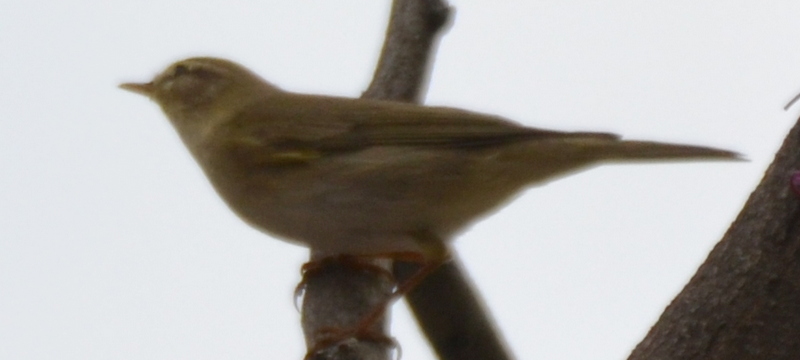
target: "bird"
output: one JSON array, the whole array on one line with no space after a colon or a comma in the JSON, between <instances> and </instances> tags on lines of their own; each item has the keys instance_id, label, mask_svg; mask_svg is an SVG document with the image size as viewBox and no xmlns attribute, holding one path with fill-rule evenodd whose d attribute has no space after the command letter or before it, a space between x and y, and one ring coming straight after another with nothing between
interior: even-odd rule
<instances>
[{"instance_id":1,"label":"bird","mask_svg":"<svg viewBox=\"0 0 800 360\"><path fill-rule=\"evenodd\" d=\"M225 59L199 57L178 61L148 83L123 83L120 87L146 96L159 104L219 195L233 211L247 223L279 239L304 245L326 255L373 255L397 253L414 253L437 257L437 244L431 242L446 242L476 220L496 210L521 191L601 163L702 159L740 159L739 153L707 147L644 141L627 141L614 134L599 132L566 132L526 127L501 117L445 107L428 107L398 102L300 94L284 91L240 65Z\"/></svg>"},{"instance_id":2,"label":"bird","mask_svg":"<svg viewBox=\"0 0 800 360\"><path fill-rule=\"evenodd\" d=\"M120 84L120 88L144 95L159 105L221 198L244 222L278 239L306 246L322 257L351 256L415 257L425 264L439 264L447 260L449 244L462 230L498 209L525 190L604 163L632 163L685 160L742 160L737 152L709 147L648 141L626 140L615 134L603 132L571 132L528 127L502 117L449 107L432 107L399 102L294 93L277 87L243 66L227 59L196 57L175 62L149 82Z\"/></svg>"}]
</instances>

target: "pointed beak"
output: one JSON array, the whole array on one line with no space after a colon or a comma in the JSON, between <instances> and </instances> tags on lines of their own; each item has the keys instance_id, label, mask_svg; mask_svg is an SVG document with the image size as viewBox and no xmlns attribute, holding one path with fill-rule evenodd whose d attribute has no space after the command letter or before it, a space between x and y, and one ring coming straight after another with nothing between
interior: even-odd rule
<instances>
[{"instance_id":1,"label":"pointed beak","mask_svg":"<svg viewBox=\"0 0 800 360\"><path fill-rule=\"evenodd\" d=\"M154 86L152 82L147 83L124 83L119 85L120 88L149 97L153 95L154 90Z\"/></svg>"}]
</instances>

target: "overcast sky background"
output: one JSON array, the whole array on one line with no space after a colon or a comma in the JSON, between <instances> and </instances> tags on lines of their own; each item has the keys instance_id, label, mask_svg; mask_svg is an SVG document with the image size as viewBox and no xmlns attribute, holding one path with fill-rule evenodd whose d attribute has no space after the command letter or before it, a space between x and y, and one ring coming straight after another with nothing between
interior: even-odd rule
<instances>
[{"instance_id":1,"label":"overcast sky background","mask_svg":"<svg viewBox=\"0 0 800 360\"><path fill-rule=\"evenodd\" d=\"M381 46L390 4L389 0L183 1L0 1L0 359L300 359L305 351L291 295L307 250L269 238L243 224L219 200L154 102L115 88L122 81L147 81L174 60L196 55L222 56L240 62L286 90L358 97L369 82ZM762 175L800 111L800 105L785 113L781 107L800 90L800 2L594 1L452 0L456 20L439 47L426 102L498 114L532 126L558 129L612 131L630 138L696 143L744 152L751 162L604 166L531 190L457 239L456 246L515 354L521 359L624 359L637 344L722 235ZM393 327L406 359L433 358L402 303L395 306Z\"/></svg>"}]
</instances>

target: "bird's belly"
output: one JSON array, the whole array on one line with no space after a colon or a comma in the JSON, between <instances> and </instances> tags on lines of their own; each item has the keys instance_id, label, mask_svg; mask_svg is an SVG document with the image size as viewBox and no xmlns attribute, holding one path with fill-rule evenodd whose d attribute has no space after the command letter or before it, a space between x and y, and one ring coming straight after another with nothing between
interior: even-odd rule
<instances>
[{"instance_id":1,"label":"bird's belly","mask_svg":"<svg viewBox=\"0 0 800 360\"><path fill-rule=\"evenodd\" d=\"M293 183L299 185L286 187L279 193L263 198L247 218L251 224L286 240L298 242L320 251L354 254L403 252L418 250L412 235L415 230L436 227L429 210L409 195L409 189L396 185L379 189L369 181L338 182L317 178L313 181Z\"/></svg>"},{"instance_id":2,"label":"bird's belly","mask_svg":"<svg viewBox=\"0 0 800 360\"><path fill-rule=\"evenodd\" d=\"M236 193L220 193L237 214L253 226L284 240L302 244L322 252L357 254L383 254L397 252L419 252L419 242L414 235L423 232L446 240L513 194L500 175L487 177L482 173L475 177L475 164L461 156L447 156L441 152L418 152L410 154L403 148L401 153L390 148L367 151L355 155L339 157L315 164L304 165L272 172L253 173L237 176L238 185L229 188L237 189Z\"/></svg>"}]
</instances>

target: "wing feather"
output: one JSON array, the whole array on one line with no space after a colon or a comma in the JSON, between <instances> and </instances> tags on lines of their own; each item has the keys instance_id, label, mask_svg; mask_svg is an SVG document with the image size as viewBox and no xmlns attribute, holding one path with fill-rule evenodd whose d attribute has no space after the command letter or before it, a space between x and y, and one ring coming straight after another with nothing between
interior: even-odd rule
<instances>
[{"instance_id":1,"label":"wing feather","mask_svg":"<svg viewBox=\"0 0 800 360\"><path fill-rule=\"evenodd\" d=\"M266 99L267 107L262 104L252 107L236 118L240 120L239 127L248 131L241 131L249 143L261 143L276 149L291 151L309 149L326 153L358 150L374 146L400 146L463 149L476 149L503 145L521 141L550 140L573 138L602 139L612 141L620 138L615 134L595 132L565 132L527 127L500 117L444 107L427 107L397 102L294 94L288 93ZM255 118L262 120L256 123L243 121Z\"/></svg>"}]
</instances>

